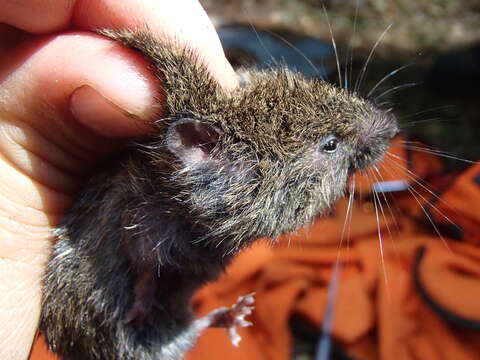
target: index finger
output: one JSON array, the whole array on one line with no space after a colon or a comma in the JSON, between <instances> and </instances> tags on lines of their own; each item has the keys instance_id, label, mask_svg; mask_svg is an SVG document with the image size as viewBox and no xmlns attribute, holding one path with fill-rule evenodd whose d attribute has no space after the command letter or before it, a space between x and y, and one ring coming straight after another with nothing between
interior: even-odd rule
<instances>
[{"instance_id":1,"label":"index finger","mask_svg":"<svg viewBox=\"0 0 480 360\"><path fill-rule=\"evenodd\" d=\"M173 40L194 50L209 71L225 89L232 89L238 84L236 75L226 59L220 42L213 26L205 12L197 0L158 1L154 0L35 0L0 0L0 21L32 33L46 33L64 30L71 28L86 30L93 30L101 28L123 28L148 27L151 32L166 41Z\"/></svg>"}]
</instances>

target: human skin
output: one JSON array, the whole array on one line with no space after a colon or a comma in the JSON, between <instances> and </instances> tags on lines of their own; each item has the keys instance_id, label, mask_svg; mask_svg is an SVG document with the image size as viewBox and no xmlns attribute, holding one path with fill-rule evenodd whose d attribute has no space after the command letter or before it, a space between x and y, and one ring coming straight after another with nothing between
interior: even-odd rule
<instances>
[{"instance_id":1,"label":"human skin","mask_svg":"<svg viewBox=\"0 0 480 360\"><path fill-rule=\"evenodd\" d=\"M50 233L69 209L77 191L97 161L120 147L125 140L146 132L142 121L154 120L162 115L161 95L157 90L160 86L149 70L146 61L138 54L92 32L99 28L127 28L146 27L160 38L194 49L205 66L225 89L233 89L237 84L235 73L226 60L214 28L198 2L194 0L0 0L0 55L0 324L0 359L27 359L39 320L41 293L41 278L52 241Z\"/></svg>"}]
</instances>

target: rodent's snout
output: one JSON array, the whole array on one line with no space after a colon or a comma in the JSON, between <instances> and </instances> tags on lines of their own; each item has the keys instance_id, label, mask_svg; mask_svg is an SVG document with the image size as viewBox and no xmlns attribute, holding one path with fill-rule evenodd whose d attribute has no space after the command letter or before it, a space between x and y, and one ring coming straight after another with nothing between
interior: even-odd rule
<instances>
[{"instance_id":1,"label":"rodent's snout","mask_svg":"<svg viewBox=\"0 0 480 360\"><path fill-rule=\"evenodd\" d=\"M399 130L395 116L390 112L383 111L379 110L375 110L370 116L370 118L363 121L361 125L360 136L364 136L367 140L373 140L376 138L384 138L390 140L394 138L398 134Z\"/></svg>"},{"instance_id":2,"label":"rodent's snout","mask_svg":"<svg viewBox=\"0 0 480 360\"><path fill-rule=\"evenodd\" d=\"M351 166L352 170L360 170L371 167L382 158L389 146L390 142L399 132L399 130L395 116L390 113L377 110L373 115L369 121L362 121L360 127L355 149L354 150L355 154Z\"/></svg>"},{"instance_id":3,"label":"rodent's snout","mask_svg":"<svg viewBox=\"0 0 480 360\"><path fill-rule=\"evenodd\" d=\"M384 120L386 124L385 127L385 131L386 135L389 139L389 140L393 139L396 135L398 135L400 131L396 118L392 113L388 112L383 114Z\"/></svg>"}]
</instances>

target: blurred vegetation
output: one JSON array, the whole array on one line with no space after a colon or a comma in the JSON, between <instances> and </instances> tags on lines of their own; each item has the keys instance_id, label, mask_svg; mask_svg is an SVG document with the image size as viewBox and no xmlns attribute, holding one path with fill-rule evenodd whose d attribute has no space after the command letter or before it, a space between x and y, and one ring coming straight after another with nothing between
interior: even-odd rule
<instances>
[{"instance_id":1,"label":"blurred vegetation","mask_svg":"<svg viewBox=\"0 0 480 360\"><path fill-rule=\"evenodd\" d=\"M220 24L234 22L251 23L259 27L289 29L301 34L320 37L326 40L330 38L326 16L327 12L337 39L344 40L351 37L356 26L356 33L351 44L356 47L369 46L377 40L379 36L389 24L394 24L393 28L383 42L383 48L392 46L398 49L414 51L418 49L426 50L440 50L468 44L480 38L480 1L475 0L309 0L203 0L202 2L210 16Z\"/></svg>"}]
</instances>

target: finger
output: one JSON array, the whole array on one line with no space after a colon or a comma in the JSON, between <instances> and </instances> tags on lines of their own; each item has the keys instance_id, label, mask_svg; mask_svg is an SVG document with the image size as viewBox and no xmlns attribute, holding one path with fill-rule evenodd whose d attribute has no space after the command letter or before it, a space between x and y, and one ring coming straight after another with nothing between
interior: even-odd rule
<instances>
[{"instance_id":1,"label":"finger","mask_svg":"<svg viewBox=\"0 0 480 360\"><path fill-rule=\"evenodd\" d=\"M63 30L69 26L71 17L75 6L75 0L0 0L0 23L5 23L32 33L46 33Z\"/></svg>"},{"instance_id":2,"label":"finger","mask_svg":"<svg viewBox=\"0 0 480 360\"><path fill-rule=\"evenodd\" d=\"M146 61L138 54L112 41L99 36L87 33L72 33L52 37L39 39L24 46L0 63L0 78L3 91L2 106L3 111L13 114L35 128L48 125L48 133L70 132L77 124L65 122L73 114L80 123L99 135L110 137L131 136L143 131L138 120L151 118L160 111L158 104L158 89L160 85L154 76L150 74ZM65 121L53 121L54 117ZM62 142L60 136L55 143Z\"/></svg>"},{"instance_id":3,"label":"finger","mask_svg":"<svg viewBox=\"0 0 480 360\"><path fill-rule=\"evenodd\" d=\"M193 49L198 53L200 58L208 69L224 88L231 89L237 86L238 80L232 68L226 59L218 36L209 18L197 0L156 1L152 0L130 0L126 1L108 0L84 0L78 2L72 17L72 24L84 29L109 28L131 28L148 26L150 31L162 39L175 41Z\"/></svg>"},{"instance_id":4,"label":"finger","mask_svg":"<svg viewBox=\"0 0 480 360\"><path fill-rule=\"evenodd\" d=\"M31 38L32 36L24 31L8 25L0 23L0 58L6 56L13 49L18 46L18 44Z\"/></svg>"},{"instance_id":5,"label":"finger","mask_svg":"<svg viewBox=\"0 0 480 360\"><path fill-rule=\"evenodd\" d=\"M1 173L0 178L2 184L1 195L18 206L11 209L12 215L18 222L35 222L36 226L54 224L58 219L54 216L64 212L69 205L70 197L81 178L86 166L99 158L99 154L110 151L118 143L117 139L134 135L145 131L132 116L143 119L153 118L157 111L155 95L158 84L150 74L143 58L114 42L88 33L76 33L38 40L22 49L14 56L8 58L8 63L0 64L0 68L13 68L0 84L0 134Z\"/></svg>"},{"instance_id":6,"label":"finger","mask_svg":"<svg viewBox=\"0 0 480 360\"><path fill-rule=\"evenodd\" d=\"M0 359L26 359L37 325L41 302L40 280L50 247L50 228L56 225L71 203L73 190L81 179L85 163L93 161L98 153L111 150L112 140L132 135L142 131L127 113L146 120L155 114L155 92L159 85L147 69L147 65L141 56L111 41L95 35L77 33L39 39L22 46L0 60L0 274L0 287L5 294L0 299L0 317L3 325L0 334Z\"/></svg>"},{"instance_id":7,"label":"finger","mask_svg":"<svg viewBox=\"0 0 480 360\"><path fill-rule=\"evenodd\" d=\"M46 248L43 255L37 254L38 259L27 263L0 258L0 272L3 276L0 277L0 287L2 290L2 296L0 296L0 318L2 321L2 325L0 329L0 359L27 359L36 330L38 326L38 321L40 313L41 293L41 279L43 272L43 264L47 259L47 253Z\"/></svg>"},{"instance_id":8,"label":"finger","mask_svg":"<svg viewBox=\"0 0 480 360\"><path fill-rule=\"evenodd\" d=\"M132 119L122 114L128 112L147 119L152 113L153 95L158 85L151 77L142 58L113 42L90 34L71 34L36 41L4 58L0 65L0 127L0 244L1 251L0 268L0 286L6 295L0 298L0 316L3 326L0 336L0 359L23 359L27 357L38 322L41 298L41 278L50 247L49 227L56 226L70 204L72 191L80 180L81 164L95 153L110 148L104 131L110 130L109 136L117 137L136 133L138 128L132 125ZM98 95L85 92L85 86L103 96ZM72 116L75 107L78 117ZM79 140L88 144L79 144Z\"/></svg>"},{"instance_id":9,"label":"finger","mask_svg":"<svg viewBox=\"0 0 480 360\"><path fill-rule=\"evenodd\" d=\"M0 0L0 7L3 6L0 16L0 21L33 33L45 33L62 30L73 27L88 30L103 28L124 28L147 27L160 38L166 40L174 40L196 51L209 71L225 89L232 89L238 85L238 80L232 68L226 59L216 32L207 15L197 0L158 1L154 0L47 0Z\"/></svg>"}]
</instances>

